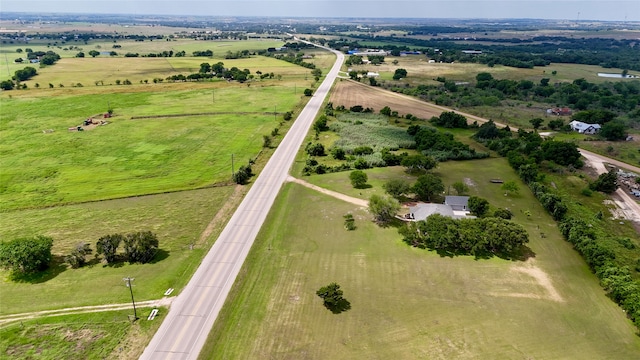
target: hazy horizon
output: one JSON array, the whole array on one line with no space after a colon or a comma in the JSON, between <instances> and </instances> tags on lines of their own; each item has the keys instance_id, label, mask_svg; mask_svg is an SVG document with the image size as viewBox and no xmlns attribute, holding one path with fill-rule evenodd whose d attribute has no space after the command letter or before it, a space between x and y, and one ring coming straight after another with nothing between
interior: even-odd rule
<instances>
[{"instance_id":1,"label":"hazy horizon","mask_svg":"<svg viewBox=\"0 0 640 360\"><path fill-rule=\"evenodd\" d=\"M6 12L80 14L104 14L200 16L243 16L337 18L343 17L362 18L426 18L469 19L526 19L620 21L640 21L640 0L593 1L569 0L552 1L546 0L457 0L447 1L437 0L387 1L367 0L327 1L299 0L258 1L252 0L212 0L208 1L196 0L179 1L171 0L135 0L131 1L115 0L58 0L54 1L34 0L3 0L1 15Z\"/></svg>"}]
</instances>

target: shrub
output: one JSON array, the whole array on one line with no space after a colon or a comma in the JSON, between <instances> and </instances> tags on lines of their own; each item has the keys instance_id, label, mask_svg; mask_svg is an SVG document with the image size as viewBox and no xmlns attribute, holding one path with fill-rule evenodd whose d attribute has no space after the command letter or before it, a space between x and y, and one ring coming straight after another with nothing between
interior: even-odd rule
<instances>
[{"instance_id":1,"label":"shrub","mask_svg":"<svg viewBox=\"0 0 640 360\"><path fill-rule=\"evenodd\" d=\"M310 143L306 146L306 152L311 156L325 156L325 149L323 145L319 143L314 144Z\"/></svg>"},{"instance_id":2,"label":"shrub","mask_svg":"<svg viewBox=\"0 0 640 360\"><path fill-rule=\"evenodd\" d=\"M91 254L92 250L89 244L85 243L79 243L72 251L70 254L65 257L65 261L73 268L78 268L84 266L86 263L86 256Z\"/></svg>"},{"instance_id":3,"label":"shrub","mask_svg":"<svg viewBox=\"0 0 640 360\"><path fill-rule=\"evenodd\" d=\"M343 216L345 220L344 224L346 229L350 231L355 230L356 228L355 224L355 220L352 214L347 214Z\"/></svg>"},{"instance_id":4,"label":"shrub","mask_svg":"<svg viewBox=\"0 0 640 360\"><path fill-rule=\"evenodd\" d=\"M364 188L368 180L368 177L366 173L360 170L356 170L351 172L349 176L351 183L354 188Z\"/></svg>"}]
</instances>

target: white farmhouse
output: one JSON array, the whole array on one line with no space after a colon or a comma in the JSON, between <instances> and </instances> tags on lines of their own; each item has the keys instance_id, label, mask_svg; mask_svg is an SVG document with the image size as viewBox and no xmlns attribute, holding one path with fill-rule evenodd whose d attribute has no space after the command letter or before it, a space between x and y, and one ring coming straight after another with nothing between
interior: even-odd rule
<instances>
[{"instance_id":1,"label":"white farmhouse","mask_svg":"<svg viewBox=\"0 0 640 360\"><path fill-rule=\"evenodd\" d=\"M594 134L598 132L600 130L601 126L598 124L590 124L574 120L569 123L570 126L573 131L576 131L582 134Z\"/></svg>"}]
</instances>

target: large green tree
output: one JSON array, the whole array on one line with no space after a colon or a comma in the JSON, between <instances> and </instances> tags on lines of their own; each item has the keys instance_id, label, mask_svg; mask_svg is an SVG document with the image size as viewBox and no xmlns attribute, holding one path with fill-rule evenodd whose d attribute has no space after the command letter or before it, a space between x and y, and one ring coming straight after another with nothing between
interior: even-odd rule
<instances>
[{"instance_id":1,"label":"large green tree","mask_svg":"<svg viewBox=\"0 0 640 360\"><path fill-rule=\"evenodd\" d=\"M399 80L407 77L407 70L402 68L399 68L395 70L393 77L394 80Z\"/></svg>"},{"instance_id":2,"label":"large green tree","mask_svg":"<svg viewBox=\"0 0 640 360\"><path fill-rule=\"evenodd\" d=\"M441 178L435 175L431 174L426 174L418 177L417 182L413 185L412 189L415 194L419 200L427 201L431 201L432 196L437 194L441 194L445 188Z\"/></svg>"},{"instance_id":3,"label":"large green tree","mask_svg":"<svg viewBox=\"0 0 640 360\"><path fill-rule=\"evenodd\" d=\"M403 179L390 179L383 185L383 189L390 195L397 199L408 193L411 189L411 185L407 181Z\"/></svg>"},{"instance_id":4,"label":"large green tree","mask_svg":"<svg viewBox=\"0 0 640 360\"><path fill-rule=\"evenodd\" d=\"M489 209L489 203L486 199L475 196L471 196L468 201L468 207L471 212L480 217L484 216L488 211Z\"/></svg>"},{"instance_id":5,"label":"large green tree","mask_svg":"<svg viewBox=\"0 0 640 360\"><path fill-rule=\"evenodd\" d=\"M124 239L124 236L120 234L112 234L110 235L106 235L98 239L96 246L96 252L101 255L103 255L106 262L111 264L117 260L117 252L119 247L121 243Z\"/></svg>"},{"instance_id":6,"label":"large green tree","mask_svg":"<svg viewBox=\"0 0 640 360\"><path fill-rule=\"evenodd\" d=\"M2 243L0 243L0 267L11 271L14 276L34 273L46 269L51 261L52 257L51 250L53 243L53 239L49 237L39 235L31 238L22 238Z\"/></svg>"},{"instance_id":7,"label":"large green tree","mask_svg":"<svg viewBox=\"0 0 640 360\"><path fill-rule=\"evenodd\" d=\"M401 165L407 168L407 172L412 173L427 171L432 169L437 166L437 161L433 157L420 154L416 154L407 156L402 160Z\"/></svg>"},{"instance_id":8,"label":"large green tree","mask_svg":"<svg viewBox=\"0 0 640 360\"><path fill-rule=\"evenodd\" d=\"M127 235L124 240L124 252L126 260L130 263L147 263L152 260L158 250L159 242L156 235L149 231L144 231L128 234Z\"/></svg>"},{"instance_id":9,"label":"large green tree","mask_svg":"<svg viewBox=\"0 0 640 360\"><path fill-rule=\"evenodd\" d=\"M599 134L601 136L607 140L612 141L622 140L626 139L627 135L627 129L625 125L618 121L612 121L604 124L601 128Z\"/></svg>"}]
</instances>

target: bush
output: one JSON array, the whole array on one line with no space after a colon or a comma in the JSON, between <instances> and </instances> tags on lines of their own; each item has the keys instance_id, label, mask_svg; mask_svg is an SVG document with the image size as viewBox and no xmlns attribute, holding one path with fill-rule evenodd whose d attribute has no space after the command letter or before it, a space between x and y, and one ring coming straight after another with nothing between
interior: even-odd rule
<instances>
[{"instance_id":1,"label":"bush","mask_svg":"<svg viewBox=\"0 0 640 360\"><path fill-rule=\"evenodd\" d=\"M355 222L355 220L352 214L347 214L343 216L345 220L344 224L346 229L350 231L352 231L356 229Z\"/></svg>"},{"instance_id":2,"label":"bush","mask_svg":"<svg viewBox=\"0 0 640 360\"><path fill-rule=\"evenodd\" d=\"M383 185L383 189L390 195L397 199L408 193L411 189L411 185L407 181L403 179L391 179L384 184Z\"/></svg>"},{"instance_id":3,"label":"bush","mask_svg":"<svg viewBox=\"0 0 640 360\"><path fill-rule=\"evenodd\" d=\"M92 250L89 244L85 243L79 243L72 251L70 254L65 257L65 261L73 268L78 268L84 266L86 263L86 256L91 254Z\"/></svg>"},{"instance_id":4,"label":"bush","mask_svg":"<svg viewBox=\"0 0 640 360\"><path fill-rule=\"evenodd\" d=\"M308 89L308 88L304 90L304 95L309 97L313 95L313 91L312 89Z\"/></svg>"},{"instance_id":5,"label":"bush","mask_svg":"<svg viewBox=\"0 0 640 360\"><path fill-rule=\"evenodd\" d=\"M242 185L246 184L246 183L253 174L252 171L251 164L247 165L240 166L237 172L233 174L233 180L238 184Z\"/></svg>"},{"instance_id":6,"label":"bush","mask_svg":"<svg viewBox=\"0 0 640 360\"><path fill-rule=\"evenodd\" d=\"M336 147L337 148L333 148L331 152L333 158L337 160L345 160L346 156L346 152L342 148Z\"/></svg>"},{"instance_id":7,"label":"bush","mask_svg":"<svg viewBox=\"0 0 640 360\"><path fill-rule=\"evenodd\" d=\"M496 210L495 209L493 216L497 218L501 218L506 220L510 220L512 217L513 216L511 211L507 209L500 208Z\"/></svg>"},{"instance_id":8,"label":"bush","mask_svg":"<svg viewBox=\"0 0 640 360\"><path fill-rule=\"evenodd\" d=\"M360 170L356 170L351 172L349 176L351 183L354 188L364 188L368 180L368 177L366 173Z\"/></svg>"},{"instance_id":9,"label":"bush","mask_svg":"<svg viewBox=\"0 0 640 360\"><path fill-rule=\"evenodd\" d=\"M306 151L308 155L313 156L325 156L325 149L323 145L319 143L314 144L310 143L306 146Z\"/></svg>"}]
</instances>

